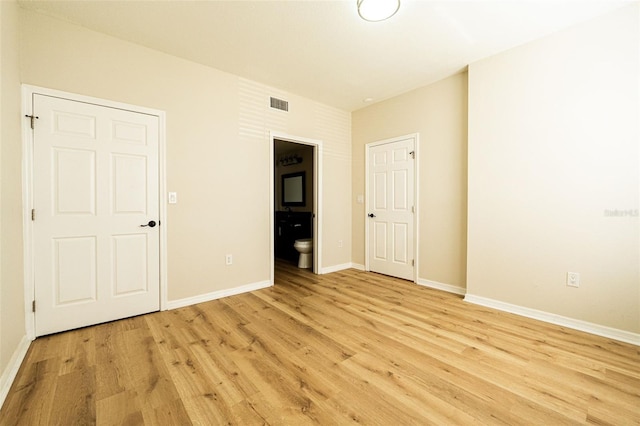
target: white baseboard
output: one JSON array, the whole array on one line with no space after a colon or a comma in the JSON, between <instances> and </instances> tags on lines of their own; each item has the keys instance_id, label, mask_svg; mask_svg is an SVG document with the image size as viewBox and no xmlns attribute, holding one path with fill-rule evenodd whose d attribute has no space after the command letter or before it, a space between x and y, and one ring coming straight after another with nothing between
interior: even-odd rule
<instances>
[{"instance_id":1,"label":"white baseboard","mask_svg":"<svg viewBox=\"0 0 640 426\"><path fill-rule=\"evenodd\" d=\"M13 354L7 366L0 377L0 406L1 408L15 379L19 369L25 357L31 343L31 340L24 336Z\"/></svg>"},{"instance_id":2,"label":"white baseboard","mask_svg":"<svg viewBox=\"0 0 640 426\"><path fill-rule=\"evenodd\" d=\"M326 274L341 271L343 270L352 268L353 263L345 263L343 264L335 265L327 267L322 268L320 272L320 274Z\"/></svg>"},{"instance_id":3,"label":"white baseboard","mask_svg":"<svg viewBox=\"0 0 640 426\"><path fill-rule=\"evenodd\" d=\"M274 285L269 280L260 282L248 284L228 289L220 290L192 297L167 302L167 308L169 310L183 307L231 296L258 290L272 286Z\"/></svg>"},{"instance_id":4,"label":"white baseboard","mask_svg":"<svg viewBox=\"0 0 640 426\"><path fill-rule=\"evenodd\" d=\"M416 283L419 285L427 287L445 291L451 293L461 295L465 295L466 289L462 287L437 282L420 278L419 277Z\"/></svg>"},{"instance_id":5,"label":"white baseboard","mask_svg":"<svg viewBox=\"0 0 640 426\"><path fill-rule=\"evenodd\" d=\"M351 268L361 271L365 271L365 265L355 263L351 263Z\"/></svg>"},{"instance_id":6,"label":"white baseboard","mask_svg":"<svg viewBox=\"0 0 640 426\"><path fill-rule=\"evenodd\" d=\"M507 303L484 297L467 294L464 299L467 302L496 309L534 319L565 327L624 342L640 346L640 334L617 329L588 322L546 312L520 306Z\"/></svg>"}]
</instances>

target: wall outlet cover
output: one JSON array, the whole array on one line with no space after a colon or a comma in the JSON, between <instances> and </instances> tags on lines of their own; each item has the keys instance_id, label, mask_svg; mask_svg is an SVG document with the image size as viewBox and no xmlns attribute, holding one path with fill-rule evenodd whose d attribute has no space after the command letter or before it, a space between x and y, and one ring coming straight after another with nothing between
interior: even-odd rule
<instances>
[{"instance_id":1,"label":"wall outlet cover","mask_svg":"<svg viewBox=\"0 0 640 426\"><path fill-rule=\"evenodd\" d=\"M567 286L575 287L579 287L580 285L580 274L576 272L567 272L567 276L566 283Z\"/></svg>"}]
</instances>

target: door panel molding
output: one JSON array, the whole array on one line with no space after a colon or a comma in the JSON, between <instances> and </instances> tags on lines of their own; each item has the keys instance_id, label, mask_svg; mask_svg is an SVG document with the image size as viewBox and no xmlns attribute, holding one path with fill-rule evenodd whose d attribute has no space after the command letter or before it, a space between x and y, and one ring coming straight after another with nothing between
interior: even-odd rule
<instances>
[{"instance_id":1,"label":"door panel molding","mask_svg":"<svg viewBox=\"0 0 640 426\"><path fill-rule=\"evenodd\" d=\"M22 116L34 116L32 111L34 96L39 95L57 98L157 117L158 123L158 220L163 224L159 229L159 302L160 310L166 310L168 293L167 270L167 251L166 176L166 115L164 111L98 98L30 85L22 85ZM22 128L22 144L23 170L22 174L23 210L24 297L26 337L31 340L35 339L35 315L32 309L32 303L35 297L35 279L34 237L32 216L34 189L34 142L31 121L37 125L37 119L31 120L24 118ZM56 119L55 129L66 134L81 134L88 137L95 132L95 127L87 117L59 115ZM134 145L139 144L141 136L140 129L130 123L118 122L113 130L122 143Z\"/></svg>"},{"instance_id":2,"label":"door panel molding","mask_svg":"<svg viewBox=\"0 0 640 426\"><path fill-rule=\"evenodd\" d=\"M371 213L370 208L375 205L381 207L386 207L386 196L385 200L371 199L371 190L374 185L386 185L386 180L378 182L371 181L370 176L371 169L386 162L386 153L375 153L381 155L374 155L373 162L376 164L371 164L370 159L372 149L383 145L396 143L412 139L413 141L414 170L413 183L413 206L405 206L405 200L394 198L392 203L397 207L405 207L412 210L413 214L413 229L412 236L413 260L414 260L412 281L417 283L419 272L419 246L418 242L419 230L418 212L419 200L419 133L410 134L372 142L365 145L365 192L366 196L365 229L365 260L364 271L371 271L370 262L371 256L376 256L380 255L378 242L374 241L377 253L371 252L371 243L370 236L371 218L366 216ZM394 152L392 156L397 160L403 160L395 155L405 155L400 152ZM393 255L393 253L389 254L385 243L385 256ZM384 188L385 192L390 188ZM409 244L406 240L404 244ZM405 236L409 238L410 234Z\"/></svg>"}]
</instances>

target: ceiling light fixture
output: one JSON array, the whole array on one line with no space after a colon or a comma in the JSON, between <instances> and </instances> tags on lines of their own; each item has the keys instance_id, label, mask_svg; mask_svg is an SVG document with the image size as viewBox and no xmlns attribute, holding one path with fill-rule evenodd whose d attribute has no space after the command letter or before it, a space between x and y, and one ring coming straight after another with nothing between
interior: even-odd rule
<instances>
[{"instance_id":1,"label":"ceiling light fixture","mask_svg":"<svg viewBox=\"0 0 640 426\"><path fill-rule=\"evenodd\" d=\"M399 10L400 4L400 0L357 0L358 13L363 20L374 22L382 21L391 17Z\"/></svg>"}]
</instances>

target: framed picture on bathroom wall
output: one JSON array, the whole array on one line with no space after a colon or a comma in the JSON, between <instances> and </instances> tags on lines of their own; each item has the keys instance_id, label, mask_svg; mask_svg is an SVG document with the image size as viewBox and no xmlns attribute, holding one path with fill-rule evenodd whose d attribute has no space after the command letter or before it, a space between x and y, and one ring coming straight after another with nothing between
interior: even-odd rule
<instances>
[{"instance_id":1,"label":"framed picture on bathroom wall","mask_svg":"<svg viewBox=\"0 0 640 426\"><path fill-rule=\"evenodd\" d=\"M300 206L305 206L305 189L306 185L305 178L306 173L303 171L301 172L293 173L282 175L281 179L282 191L282 205L287 207Z\"/></svg>"}]
</instances>

